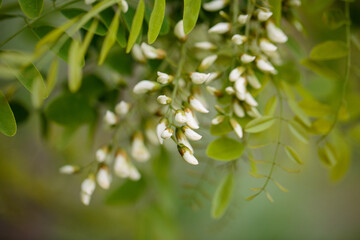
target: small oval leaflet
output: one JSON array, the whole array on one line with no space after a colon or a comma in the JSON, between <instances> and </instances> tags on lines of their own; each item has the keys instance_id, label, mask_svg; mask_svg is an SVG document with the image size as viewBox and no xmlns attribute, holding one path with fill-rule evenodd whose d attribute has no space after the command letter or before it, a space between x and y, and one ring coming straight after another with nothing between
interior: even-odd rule
<instances>
[{"instance_id":1,"label":"small oval leaflet","mask_svg":"<svg viewBox=\"0 0 360 240\"><path fill-rule=\"evenodd\" d=\"M346 43L342 41L326 41L315 46L312 50L310 54L310 58L314 60L331 60L335 59L342 58L348 55L348 49Z\"/></svg>"},{"instance_id":2,"label":"small oval leaflet","mask_svg":"<svg viewBox=\"0 0 360 240\"><path fill-rule=\"evenodd\" d=\"M166 5L165 0L155 0L153 11L152 11L149 23L148 38L148 43L151 44L156 40L159 34L162 27L163 22L165 13L165 7Z\"/></svg>"},{"instance_id":3,"label":"small oval leaflet","mask_svg":"<svg viewBox=\"0 0 360 240\"><path fill-rule=\"evenodd\" d=\"M211 216L214 218L218 218L222 217L228 207L229 204L232 197L234 185L233 182L233 174L229 173L222 181L218 187L215 193L212 201Z\"/></svg>"},{"instance_id":4,"label":"small oval leaflet","mask_svg":"<svg viewBox=\"0 0 360 240\"><path fill-rule=\"evenodd\" d=\"M264 117L260 117L253 120L248 123L245 128L245 131L251 133L256 133L261 132L271 127L275 122L275 121L274 117L270 116L262 116Z\"/></svg>"},{"instance_id":5,"label":"small oval leaflet","mask_svg":"<svg viewBox=\"0 0 360 240\"><path fill-rule=\"evenodd\" d=\"M39 17L43 9L44 1L45 0L18 0L20 7L27 17L32 18L34 18Z\"/></svg>"},{"instance_id":6,"label":"small oval leaflet","mask_svg":"<svg viewBox=\"0 0 360 240\"><path fill-rule=\"evenodd\" d=\"M239 158L242 154L244 149L244 145L240 142L231 138L225 137L225 136L217 139L213 141L208 145L206 153L208 157L218 160L224 161L228 161L233 160Z\"/></svg>"},{"instance_id":7,"label":"small oval leaflet","mask_svg":"<svg viewBox=\"0 0 360 240\"><path fill-rule=\"evenodd\" d=\"M296 149L291 148L293 147L287 146L285 147L285 151L289 158L293 161L297 163L302 165L303 163L298 155L295 150Z\"/></svg>"},{"instance_id":8,"label":"small oval leaflet","mask_svg":"<svg viewBox=\"0 0 360 240\"><path fill-rule=\"evenodd\" d=\"M184 9L183 18L184 30L185 34L187 34L195 27L199 14L201 6L201 0L184 0Z\"/></svg>"},{"instance_id":9,"label":"small oval leaflet","mask_svg":"<svg viewBox=\"0 0 360 240\"><path fill-rule=\"evenodd\" d=\"M145 9L145 5L143 0L140 0L137 7L132 23L132 24L128 41L128 46L127 44L126 52L129 53L135 43L140 32L142 27L144 17Z\"/></svg>"},{"instance_id":10,"label":"small oval leaflet","mask_svg":"<svg viewBox=\"0 0 360 240\"><path fill-rule=\"evenodd\" d=\"M15 118L13 113L6 99L6 98L0 90L0 132L7 136L14 136L17 130L17 128Z\"/></svg>"}]
</instances>

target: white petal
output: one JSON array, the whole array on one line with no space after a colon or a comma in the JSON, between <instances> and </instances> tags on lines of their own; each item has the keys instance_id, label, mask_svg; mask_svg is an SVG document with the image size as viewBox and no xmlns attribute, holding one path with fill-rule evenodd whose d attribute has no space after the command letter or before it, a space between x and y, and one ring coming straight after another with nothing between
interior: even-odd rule
<instances>
[{"instance_id":1,"label":"white petal","mask_svg":"<svg viewBox=\"0 0 360 240\"><path fill-rule=\"evenodd\" d=\"M147 80L143 80L141 81L134 86L133 92L136 94L142 94L146 93L150 91L152 91L158 88L158 87L157 83L152 81Z\"/></svg>"},{"instance_id":2,"label":"white petal","mask_svg":"<svg viewBox=\"0 0 360 240\"><path fill-rule=\"evenodd\" d=\"M270 21L270 22L267 23L266 28L267 33L270 40L277 43L285 43L288 39L287 37L280 28L276 27L274 23Z\"/></svg>"},{"instance_id":3,"label":"white petal","mask_svg":"<svg viewBox=\"0 0 360 240\"><path fill-rule=\"evenodd\" d=\"M197 99L193 96L189 97L189 102L191 107L195 110L202 113L208 113L209 111L209 110L205 108L205 107L201 101Z\"/></svg>"},{"instance_id":4,"label":"white petal","mask_svg":"<svg viewBox=\"0 0 360 240\"><path fill-rule=\"evenodd\" d=\"M251 106L258 106L258 103L256 101L249 92L246 92L245 97L245 102Z\"/></svg>"},{"instance_id":5,"label":"white petal","mask_svg":"<svg viewBox=\"0 0 360 240\"><path fill-rule=\"evenodd\" d=\"M187 119L187 118L184 111L182 110L177 110L175 114L175 121L181 124L186 123Z\"/></svg>"},{"instance_id":6,"label":"white petal","mask_svg":"<svg viewBox=\"0 0 360 240\"><path fill-rule=\"evenodd\" d=\"M167 139L171 138L171 137L173 134L173 129L172 129L168 127L169 128L167 128L162 132L161 136L163 139Z\"/></svg>"},{"instance_id":7,"label":"white petal","mask_svg":"<svg viewBox=\"0 0 360 240\"><path fill-rule=\"evenodd\" d=\"M184 31L183 20L180 20L175 26L174 30L174 34L177 38L181 40L185 40L187 37L187 36Z\"/></svg>"},{"instance_id":8,"label":"white petal","mask_svg":"<svg viewBox=\"0 0 360 240\"><path fill-rule=\"evenodd\" d=\"M104 189L108 189L110 186L112 179L112 178L109 171L107 167L102 167L98 170L97 177L97 181L100 187L102 187Z\"/></svg>"},{"instance_id":9,"label":"white petal","mask_svg":"<svg viewBox=\"0 0 360 240\"><path fill-rule=\"evenodd\" d=\"M124 0L122 0L121 3L121 9L125 14L127 12L129 7L128 8L128 3Z\"/></svg>"},{"instance_id":10,"label":"white petal","mask_svg":"<svg viewBox=\"0 0 360 240\"><path fill-rule=\"evenodd\" d=\"M183 156L184 160L190 164L194 165L198 165L198 161L193 154L189 151L185 151L185 152Z\"/></svg>"},{"instance_id":11,"label":"white petal","mask_svg":"<svg viewBox=\"0 0 360 240\"><path fill-rule=\"evenodd\" d=\"M171 101L171 98L165 95L159 95L157 98L158 103L163 104L161 105L166 105L171 103L172 99Z\"/></svg>"},{"instance_id":12,"label":"white petal","mask_svg":"<svg viewBox=\"0 0 360 240\"><path fill-rule=\"evenodd\" d=\"M111 125L115 125L118 121L118 117L111 111L107 110L104 118L105 123L111 126Z\"/></svg>"},{"instance_id":13,"label":"white petal","mask_svg":"<svg viewBox=\"0 0 360 240\"><path fill-rule=\"evenodd\" d=\"M229 95L233 95L235 92L234 88L230 86L225 88L225 92Z\"/></svg>"},{"instance_id":14,"label":"white petal","mask_svg":"<svg viewBox=\"0 0 360 240\"><path fill-rule=\"evenodd\" d=\"M184 128L183 126L183 130L187 138L193 141L197 141L201 139L202 137L202 136L194 131L190 128L185 126Z\"/></svg>"},{"instance_id":15,"label":"white petal","mask_svg":"<svg viewBox=\"0 0 360 240\"><path fill-rule=\"evenodd\" d=\"M230 31L231 27L231 24L226 22L223 22L219 23L210 28L208 31L210 33L223 34Z\"/></svg>"},{"instance_id":16,"label":"white petal","mask_svg":"<svg viewBox=\"0 0 360 240\"><path fill-rule=\"evenodd\" d=\"M234 82L239 79L241 75L245 70L245 68L243 67L236 67L238 68L234 68L230 73L229 76L229 80L232 82Z\"/></svg>"},{"instance_id":17,"label":"white petal","mask_svg":"<svg viewBox=\"0 0 360 240\"><path fill-rule=\"evenodd\" d=\"M160 143L161 144L163 144L163 138L161 136L162 132L166 129L166 125L165 122L162 121L157 125L156 130L157 136Z\"/></svg>"},{"instance_id":18,"label":"white petal","mask_svg":"<svg viewBox=\"0 0 360 240\"><path fill-rule=\"evenodd\" d=\"M214 12L214 11L218 11L222 9L227 5L229 1L225 0L214 0L203 4L203 8L207 11Z\"/></svg>"},{"instance_id":19,"label":"white petal","mask_svg":"<svg viewBox=\"0 0 360 240\"><path fill-rule=\"evenodd\" d=\"M243 108L238 101L234 101L233 106L233 110L236 116L240 117L241 118L245 116L245 113Z\"/></svg>"},{"instance_id":20,"label":"white petal","mask_svg":"<svg viewBox=\"0 0 360 240\"><path fill-rule=\"evenodd\" d=\"M63 166L59 169L59 172L62 174L71 174L76 173L79 169L79 167L78 166L70 165L65 165Z\"/></svg>"},{"instance_id":21,"label":"white petal","mask_svg":"<svg viewBox=\"0 0 360 240\"><path fill-rule=\"evenodd\" d=\"M218 125L218 124L222 123L225 118L225 116L221 115L218 116L213 119L212 119L211 123L214 125Z\"/></svg>"},{"instance_id":22,"label":"white petal","mask_svg":"<svg viewBox=\"0 0 360 240\"><path fill-rule=\"evenodd\" d=\"M247 15L239 15L238 19L237 19L239 23L239 24L244 25L246 24L249 19L249 15L245 14Z\"/></svg>"},{"instance_id":23,"label":"white petal","mask_svg":"<svg viewBox=\"0 0 360 240\"><path fill-rule=\"evenodd\" d=\"M217 48L214 44L210 42L205 41L203 42L198 42L194 44L195 47L200 49L207 50L212 50Z\"/></svg>"},{"instance_id":24,"label":"white petal","mask_svg":"<svg viewBox=\"0 0 360 240\"><path fill-rule=\"evenodd\" d=\"M265 39L261 39L259 44L260 48L263 52L272 52L277 50L277 46L273 44L269 41Z\"/></svg>"},{"instance_id":25,"label":"white petal","mask_svg":"<svg viewBox=\"0 0 360 240\"><path fill-rule=\"evenodd\" d=\"M201 84L208 80L209 76L210 78L210 73L206 73L192 72L190 75L190 77L193 83L196 84Z\"/></svg>"},{"instance_id":26,"label":"white petal","mask_svg":"<svg viewBox=\"0 0 360 240\"><path fill-rule=\"evenodd\" d=\"M241 127L239 123L234 119L230 119L230 123L233 129L237 136L241 139L243 136L243 132Z\"/></svg>"},{"instance_id":27,"label":"white petal","mask_svg":"<svg viewBox=\"0 0 360 240\"><path fill-rule=\"evenodd\" d=\"M231 40L232 40L233 43L237 45L241 45L247 40L246 36L241 35L237 34L234 34L236 35L233 35Z\"/></svg>"},{"instance_id":28,"label":"white petal","mask_svg":"<svg viewBox=\"0 0 360 240\"><path fill-rule=\"evenodd\" d=\"M208 69L217 59L218 56L216 55L211 55L203 59L200 65L199 69L204 70Z\"/></svg>"},{"instance_id":29,"label":"white petal","mask_svg":"<svg viewBox=\"0 0 360 240\"><path fill-rule=\"evenodd\" d=\"M255 75L249 75L245 77L247 78L246 79L250 86L251 85L254 89L258 89L261 88L261 84L260 83Z\"/></svg>"},{"instance_id":30,"label":"white petal","mask_svg":"<svg viewBox=\"0 0 360 240\"><path fill-rule=\"evenodd\" d=\"M272 12L268 11L259 10L257 16L257 17L260 22L264 22L268 20L273 14Z\"/></svg>"},{"instance_id":31,"label":"white petal","mask_svg":"<svg viewBox=\"0 0 360 240\"><path fill-rule=\"evenodd\" d=\"M81 185L81 191L89 195L92 195L94 191L96 186L95 182L94 177L95 176L91 175L83 181Z\"/></svg>"},{"instance_id":32,"label":"white petal","mask_svg":"<svg viewBox=\"0 0 360 240\"><path fill-rule=\"evenodd\" d=\"M245 78L241 77L237 80L236 81L234 85L236 92L236 94L239 99L240 100L244 100L245 98L246 88L245 84L246 82Z\"/></svg>"},{"instance_id":33,"label":"white petal","mask_svg":"<svg viewBox=\"0 0 360 240\"><path fill-rule=\"evenodd\" d=\"M146 57L144 55L140 46L141 45L135 44L134 43L133 49L132 47L131 53L134 59L140 62L144 62L146 61Z\"/></svg>"},{"instance_id":34,"label":"white petal","mask_svg":"<svg viewBox=\"0 0 360 240\"><path fill-rule=\"evenodd\" d=\"M125 116L129 111L131 106L130 104L124 101L120 101L116 106L115 108L115 112L119 115L121 116Z\"/></svg>"},{"instance_id":35,"label":"white petal","mask_svg":"<svg viewBox=\"0 0 360 240\"><path fill-rule=\"evenodd\" d=\"M259 59L261 60L257 60L257 66L261 71L265 72L276 73L276 71L272 64L267 61L263 59Z\"/></svg>"},{"instance_id":36,"label":"white petal","mask_svg":"<svg viewBox=\"0 0 360 240\"><path fill-rule=\"evenodd\" d=\"M198 129L199 127L199 126L192 112L189 108L186 108L185 110L185 114L187 119L186 124L190 127L194 129Z\"/></svg>"},{"instance_id":37,"label":"white petal","mask_svg":"<svg viewBox=\"0 0 360 240\"><path fill-rule=\"evenodd\" d=\"M84 205L88 206L90 203L91 199L91 195L87 194L88 193L81 192L81 201Z\"/></svg>"},{"instance_id":38,"label":"white petal","mask_svg":"<svg viewBox=\"0 0 360 240\"><path fill-rule=\"evenodd\" d=\"M134 159L140 162L144 162L149 160L150 156L150 154L144 143L143 139L138 137L134 137L132 144L132 149L131 154Z\"/></svg>"},{"instance_id":39,"label":"white petal","mask_svg":"<svg viewBox=\"0 0 360 240\"><path fill-rule=\"evenodd\" d=\"M158 76L157 80L159 83L166 84L170 83L173 79L173 76L169 75L165 73L159 72L158 70L157 74Z\"/></svg>"},{"instance_id":40,"label":"white petal","mask_svg":"<svg viewBox=\"0 0 360 240\"><path fill-rule=\"evenodd\" d=\"M243 54L241 57L241 61L246 64L247 63L249 63L255 60L256 57L254 56L252 56L248 54Z\"/></svg>"}]
</instances>

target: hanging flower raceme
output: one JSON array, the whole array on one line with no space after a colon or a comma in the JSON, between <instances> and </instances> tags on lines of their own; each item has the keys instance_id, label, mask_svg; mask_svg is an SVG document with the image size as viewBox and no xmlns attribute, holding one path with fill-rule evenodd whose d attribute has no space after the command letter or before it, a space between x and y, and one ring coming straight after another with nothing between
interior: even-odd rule
<instances>
[{"instance_id":1,"label":"hanging flower raceme","mask_svg":"<svg viewBox=\"0 0 360 240\"><path fill-rule=\"evenodd\" d=\"M140 162L144 162L149 160L150 158L150 153L145 145L144 140L143 134L140 132L136 132L133 136L132 143L131 156L136 160Z\"/></svg>"}]
</instances>

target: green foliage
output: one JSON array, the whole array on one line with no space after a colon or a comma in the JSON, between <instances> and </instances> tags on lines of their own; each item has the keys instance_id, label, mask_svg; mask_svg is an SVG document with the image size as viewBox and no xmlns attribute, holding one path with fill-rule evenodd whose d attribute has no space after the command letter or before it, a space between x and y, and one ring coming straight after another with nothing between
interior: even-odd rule
<instances>
[{"instance_id":1,"label":"green foliage","mask_svg":"<svg viewBox=\"0 0 360 240\"><path fill-rule=\"evenodd\" d=\"M211 215L214 218L218 218L222 217L226 210L227 209L232 197L234 188L234 178L232 173L228 173L223 179L217 188L213 198L212 200Z\"/></svg>"},{"instance_id":2,"label":"green foliage","mask_svg":"<svg viewBox=\"0 0 360 240\"><path fill-rule=\"evenodd\" d=\"M231 138L229 138L225 136L223 136L213 141L208 145L207 149L206 154L210 157L217 160L226 161L234 160L242 156L244 149L244 145L240 142Z\"/></svg>"},{"instance_id":3,"label":"green foliage","mask_svg":"<svg viewBox=\"0 0 360 240\"><path fill-rule=\"evenodd\" d=\"M141 178L141 179L137 181L127 180L110 194L107 198L106 201L107 204L114 205L135 204L144 192L145 192L146 188L146 182L144 178Z\"/></svg>"},{"instance_id":4,"label":"green foliage","mask_svg":"<svg viewBox=\"0 0 360 240\"><path fill-rule=\"evenodd\" d=\"M44 1L45 0L18 0L19 3L22 10L25 14L26 16L30 18L34 18L39 17L43 9Z\"/></svg>"},{"instance_id":5,"label":"green foliage","mask_svg":"<svg viewBox=\"0 0 360 240\"><path fill-rule=\"evenodd\" d=\"M149 23L148 36L148 40L149 44L153 43L156 39L159 34L162 27L163 22L165 13L165 8L166 4L165 0L155 0L153 11L152 11Z\"/></svg>"},{"instance_id":6,"label":"green foliage","mask_svg":"<svg viewBox=\"0 0 360 240\"><path fill-rule=\"evenodd\" d=\"M311 50L310 57L313 60L330 60L335 59L342 58L348 55L348 49L346 43L342 41L327 41L325 42L320 44L316 46Z\"/></svg>"},{"instance_id":7,"label":"green foliage","mask_svg":"<svg viewBox=\"0 0 360 240\"><path fill-rule=\"evenodd\" d=\"M210 128L210 133L215 136L221 136L226 134L232 131L234 131L233 130L229 122L229 117L225 117L225 119L220 123L216 125L212 124Z\"/></svg>"},{"instance_id":8,"label":"green foliage","mask_svg":"<svg viewBox=\"0 0 360 240\"><path fill-rule=\"evenodd\" d=\"M249 133L258 133L266 130L272 126L275 122L275 121L274 117L268 116L264 116L262 117L256 118L248 123L245 128L245 131Z\"/></svg>"},{"instance_id":9,"label":"green foliage","mask_svg":"<svg viewBox=\"0 0 360 240\"><path fill-rule=\"evenodd\" d=\"M289 146L285 146L285 151L289 158L294 162L299 164L303 164L302 160L300 158L294 148L293 148Z\"/></svg>"},{"instance_id":10,"label":"green foliage","mask_svg":"<svg viewBox=\"0 0 360 240\"><path fill-rule=\"evenodd\" d=\"M311 122L309 118L305 113L299 106L297 102L291 99L289 101L288 99L288 104L291 110L301 121L303 123L307 126L310 126L311 124Z\"/></svg>"},{"instance_id":11,"label":"green foliage","mask_svg":"<svg viewBox=\"0 0 360 240\"><path fill-rule=\"evenodd\" d=\"M184 4L183 19L184 30L185 34L186 34L190 33L195 26L198 18L201 6L201 0L184 0Z\"/></svg>"},{"instance_id":12,"label":"green foliage","mask_svg":"<svg viewBox=\"0 0 360 240\"><path fill-rule=\"evenodd\" d=\"M142 27L144 16L145 9L145 5L143 0L140 0L137 7L133 20L132 19L131 29L130 33L126 50L127 53L129 53L136 41L140 33Z\"/></svg>"},{"instance_id":13,"label":"green foliage","mask_svg":"<svg viewBox=\"0 0 360 240\"><path fill-rule=\"evenodd\" d=\"M274 20L275 18L275 23L278 25L280 25L281 16L282 12L282 0L269 0L270 8L270 9L273 14Z\"/></svg>"},{"instance_id":14,"label":"green foliage","mask_svg":"<svg viewBox=\"0 0 360 240\"><path fill-rule=\"evenodd\" d=\"M302 125L295 121L289 121L288 124L288 126L292 134L301 141L306 144L308 143L309 139L308 134L306 130Z\"/></svg>"},{"instance_id":15,"label":"green foliage","mask_svg":"<svg viewBox=\"0 0 360 240\"><path fill-rule=\"evenodd\" d=\"M14 136L17 130L17 127L14 115L10 107L6 98L0 90L0 132L8 136Z\"/></svg>"},{"instance_id":16,"label":"green foliage","mask_svg":"<svg viewBox=\"0 0 360 240\"><path fill-rule=\"evenodd\" d=\"M321 76L334 81L341 79L340 75L335 71L332 69L327 65L321 62L319 62L309 59L303 59L300 63L311 70L315 73Z\"/></svg>"}]
</instances>

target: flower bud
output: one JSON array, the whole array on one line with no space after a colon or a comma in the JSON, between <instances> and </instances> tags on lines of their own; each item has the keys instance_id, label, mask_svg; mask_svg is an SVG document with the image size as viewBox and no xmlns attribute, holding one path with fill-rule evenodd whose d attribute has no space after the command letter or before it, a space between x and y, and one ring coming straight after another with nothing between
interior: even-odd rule
<instances>
[{"instance_id":1,"label":"flower bud","mask_svg":"<svg viewBox=\"0 0 360 240\"><path fill-rule=\"evenodd\" d=\"M209 76L210 78L210 73L205 73L193 72L190 74L190 78L194 84L201 84L208 80Z\"/></svg>"},{"instance_id":2,"label":"flower bud","mask_svg":"<svg viewBox=\"0 0 360 240\"><path fill-rule=\"evenodd\" d=\"M209 2L203 4L203 8L207 11L212 12L218 11L224 8L229 2L228 0L213 0Z\"/></svg>"},{"instance_id":3,"label":"flower bud","mask_svg":"<svg viewBox=\"0 0 360 240\"><path fill-rule=\"evenodd\" d=\"M229 32L231 29L231 24L226 22L223 22L219 23L215 25L208 30L208 33L223 34Z\"/></svg>"},{"instance_id":4,"label":"flower bud","mask_svg":"<svg viewBox=\"0 0 360 240\"><path fill-rule=\"evenodd\" d=\"M158 103L164 105L170 104L172 101L173 100L169 97L165 95L159 95L157 98Z\"/></svg>"},{"instance_id":5,"label":"flower bud","mask_svg":"<svg viewBox=\"0 0 360 240\"><path fill-rule=\"evenodd\" d=\"M141 132L136 132L133 137L132 144L131 154L134 159L140 162L144 162L149 160L150 156L150 154L144 143L144 141L143 136Z\"/></svg>"},{"instance_id":6,"label":"flower bud","mask_svg":"<svg viewBox=\"0 0 360 240\"><path fill-rule=\"evenodd\" d=\"M234 85L236 91L236 95L239 99L240 100L245 100L246 87L245 85L246 81L245 78L241 77L237 80L236 81Z\"/></svg>"},{"instance_id":7,"label":"flower bud","mask_svg":"<svg viewBox=\"0 0 360 240\"><path fill-rule=\"evenodd\" d=\"M163 120L162 118L156 128L156 131L158 139L161 145L162 143L163 145L163 137L162 139L161 135L166 128L168 124L168 121L165 117Z\"/></svg>"},{"instance_id":8,"label":"flower bud","mask_svg":"<svg viewBox=\"0 0 360 240\"><path fill-rule=\"evenodd\" d=\"M184 145L180 145L179 147L178 145L178 150L181 155L185 161L189 163L190 164L194 165L198 165L198 161L193 154L191 150Z\"/></svg>"},{"instance_id":9,"label":"flower bud","mask_svg":"<svg viewBox=\"0 0 360 240\"><path fill-rule=\"evenodd\" d=\"M241 75L245 70L245 68L241 66L240 66L236 68L235 68L230 72L229 76L229 80L232 82L234 82L239 79Z\"/></svg>"},{"instance_id":10,"label":"flower bud","mask_svg":"<svg viewBox=\"0 0 360 240\"><path fill-rule=\"evenodd\" d=\"M250 75L246 76L246 79L250 86L254 88L254 89L258 89L261 88L261 85L257 78L253 73L252 75Z\"/></svg>"},{"instance_id":11,"label":"flower bud","mask_svg":"<svg viewBox=\"0 0 360 240\"><path fill-rule=\"evenodd\" d=\"M165 58L166 54L162 49L157 49L145 43L142 43L141 46L142 51L146 58L151 59L161 59Z\"/></svg>"},{"instance_id":12,"label":"flower bud","mask_svg":"<svg viewBox=\"0 0 360 240\"><path fill-rule=\"evenodd\" d=\"M105 116L104 115L104 120L106 124L112 126L116 124L117 124L118 120L118 117L111 111L107 110Z\"/></svg>"},{"instance_id":13,"label":"flower bud","mask_svg":"<svg viewBox=\"0 0 360 240\"><path fill-rule=\"evenodd\" d=\"M81 202L85 205L88 206L90 203L91 199L91 195L89 195L83 192L80 193L81 198Z\"/></svg>"},{"instance_id":14,"label":"flower bud","mask_svg":"<svg viewBox=\"0 0 360 240\"><path fill-rule=\"evenodd\" d=\"M245 102L251 106L258 106L258 103L256 101L249 92L246 92L245 97Z\"/></svg>"},{"instance_id":15,"label":"flower bud","mask_svg":"<svg viewBox=\"0 0 360 240\"><path fill-rule=\"evenodd\" d=\"M164 139L168 139L172 137L171 136L173 135L174 130L172 128L168 127L161 133L161 137Z\"/></svg>"},{"instance_id":16,"label":"flower bud","mask_svg":"<svg viewBox=\"0 0 360 240\"><path fill-rule=\"evenodd\" d=\"M128 177L133 180L135 181L140 179L141 176L139 172L136 167L132 164L128 156L124 150L120 149L119 149L116 154L115 160L114 169L116 175L122 178L126 178Z\"/></svg>"},{"instance_id":17,"label":"flower bud","mask_svg":"<svg viewBox=\"0 0 360 240\"><path fill-rule=\"evenodd\" d=\"M234 88L230 86L229 86L225 88L225 92L229 95L233 95L235 92Z\"/></svg>"},{"instance_id":18,"label":"flower bud","mask_svg":"<svg viewBox=\"0 0 360 240\"><path fill-rule=\"evenodd\" d=\"M101 188L105 189L109 189L112 179L112 177L110 173L109 169L107 165L103 164L103 166L102 164L98 170L97 175L97 182Z\"/></svg>"},{"instance_id":19,"label":"flower bud","mask_svg":"<svg viewBox=\"0 0 360 240\"><path fill-rule=\"evenodd\" d=\"M59 172L62 174L72 174L76 173L80 170L79 166L71 165L66 165L62 166L59 170Z\"/></svg>"},{"instance_id":20,"label":"flower bud","mask_svg":"<svg viewBox=\"0 0 360 240\"><path fill-rule=\"evenodd\" d=\"M150 143L154 145L158 145L159 143L156 132L155 133L154 127L150 120L149 119L146 123L145 130L144 132L146 137L149 141Z\"/></svg>"},{"instance_id":21,"label":"flower bud","mask_svg":"<svg viewBox=\"0 0 360 240\"><path fill-rule=\"evenodd\" d=\"M288 39L287 37L280 28L276 27L274 23L270 21L270 22L267 23L266 28L267 34L270 40L277 43L285 43Z\"/></svg>"},{"instance_id":22,"label":"flower bud","mask_svg":"<svg viewBox=\"0 0 360 240\"><path fill-rule=\"evenodd\" d=\"M161 83L162 84L167 84L173 81L174 77L171 75L167 75L169 74L163 73L158 71L157 74L158 75L157 82Z\"/></svg>"},{"instance_id":23,"label":"flower bud","mask_svg":"<svg viewBox=\"0 0 360 240\"><path fill-rule=\"evenodd\" d=\"M109 146L104 146L100 148L96 151L96 160L99 162L104 162L107 158L110 151L110 150Z\"/></svg>"},{"instance_id":24,"label":"flower bud","mask_svg":"<svg viewBox=\"0 0 360 240\"><path fill-rule=\"evenodd\" d=\"M89 174L89 176L82 182L81 187L81 192L86 193L88 195L92 195L95 189L96 185L95 181L95 177L94 174Z\"/></svg>"},{"instance_id":25,"label":"flower bud","mask_svg":"<svg viewBox=\"0 0 360 240\"><path fill-rule=\"evenodd\" d=\"M301 6L301 0L288 0L287 3L289 6L293 7L297 7Z\"/></svg>"},{"instance_id":26,"label":"flower bud","mask_svg":"<svg viewBox=\"0 0 360 240\"><path fill-rule=\"evenodd\" d=\"M121 101L115 106L115 110L116 114L120 115L121 116L125 116L129 111L131 107L131 104L124 101Z\"/></svg>"},{"instance_id":27,"label":"flower bud","mask_svg":"<svg viewBox=\"0 0 360 240\"><path fill-rule=\"evenodd\" d=\"M241 58L239 59L243 62L241 63L245 63L246 64L254 61L256 57L254 56L252 56L248 54L242 54Z\"/></svg>"},{"instance_id":28,"label":"flower bud","mask_svg":"<svg viewBox=\"0 0 360 240\"><path fill-rule=\"evenodd\" d=\"M210 94L214 96L219 97L223 95L221 91L211 86L207 86L206 89Z\"/></svg>"},{"instance_id":29,"label":"flower bud","mask_svg":"<svg viewBox=\"0 0 360 240\"><path fill-rule=\"evenodd\" d=\"M201 139L202 137L202 136L194 131L190 128L186 126L182 127L183 132L184 132L186 137L191 140L193 141L197 141Z\"/></svg>"},{"instance_id":30,"label":"flower bud","mask_svg":"<svg viewBox=\"0 0 360 240\"><path fill-rule=\"evenodd\" d=\"M273 44L269 41L268 40L263 38L264 39L261 39L259 44L260 48L263 52L273 52L277 50L277 46Z\"/></svg>"},{"instance_id":31,"label":"flower bud","mask_svg":"<svg viewBox=\"0 0 360 240\"><path fill-rule=\"evenodd\" d=\"M129 7L128 8L128 3L124 0L122 0L120 4L121 7L121 11L125 13L127 12Z\"/></svg>"},{"instance_id":32,"label":"flower bud","mask_svg":"<svg viewBox=\"0 0 360 240\"><path fill-rule=\"evenodd\" d=\"M195 110L202 113L208 113L209 111L210 110L206 109L204 105L199 101L201 100L199 100L193 96L190 96L188 99L188 101L191 107Z\"/></svg>"},{"instance_id":33,"label":"flower bud","mask_svg":"<svg viewBox=\"0 0 360 240\"><path fill-rule=\"evenodd\" d=\"M210 74L210 75L206 81L207 85L208 84L219 77L221 74L221 72L213 72L211 73Z\"/></svg>"},{"instance_id":34,"label":"flower bud","mask_svg":"<svg viewBox=\"0 0 360 240\"><path fill-rule=\"evenodd\" d=\"M187 37L187 36L184 31L183 20L180 20L175 26L174 30L174 34L178 39L182 41L186 41Z\"/></svg>"},{"instance_id":35,"label":"flower bud","mask_svg":"<svg viewBox=\"0 0 360 240\"><path fill-rule=\"evenodd\" d=\"M211 55L203 59L199 67L199 70L202 71L206 70L207 69L217 60L218 56L216 55Z\"/></svg>"},{"instance_id":36,"label":"flower bud","mask_svg":"<svg viewBox=\"0 0 360 240\"><path fill-rule=\"evenodd\" d=\"M219 115L217 116L213 119L212 120L211 122L213 125L217 125L223 122L225 118L225 116L223 115Z\"/></svg>"},{"instance_id":37,"label":"flower bud","mask_svg":"<svg viewBox=\"0 0 360 240\"><path fill-rule=\"evenodd\" d=\"M183 131L179 128L177 128L176 131L176 138L178 143L181 144L185 145L188 149L190 149L191 152L195 152L194 151L191 145L187 139Z\"/></svg>"},{"instance_id":38,"label":"flower bud","mask_svg":"<svg viewBox=\"0 0 360 240\"><path fill-rule=\"evenodd\" d=\"M213 44L213 43L206 41L202 42L198 42L194 44L195 47L203 50L213 50L217 48L216 45Z\"/></svg>"},{"instance_id":39,"label":"flower bud","mask_svg":"<svg viewBox=\"0 0 360 240\"><path fill-rule=\"evenodd\" d=\"M139 82L135 85L135 86L133 90L134 93L137 94L142 94L153 91L157 90L160 87L158 83L156 82L151 81L147 80L143 80Z\"/></svg>"},{"instance_id":40,"label":"flower bud","mask_svg":"<svg viewBox=\"0 0 360 240\"><path fill-rule=\"evenodd\" d=\"M242 35L236 34L234 35L233 35L231 40L232 40L233 43L237 45L242 45L247 39L247 37Z\"/></svg>"},{"instance_id":41,"label":"flower bud","mask_svg":"<svg viewBox=\"0 0 360 240\"><path fill-rule=\"evenodd\" d=\"M276 71L273 65L269 62L263 59L258 59L260 60L257 60L256 64L259 70L263 71L264 72L269 72L275 74L276 74Z\"/></svg>"},{"instance_id":42,"label":"flower bud","mask_svg":"<svg viewBox=\"0 0 360 240\"><path fill-rule=\"evenodd\" d=\"M241 139L243 137L243 133L242 128L240 125L235 119L231 118L230 120L230 124L232 127L237 136Z\"/></svg>"},{"instance_id":43,"label":"flower bud","mask_svg":"<svg viewBox=\"0 0 360 240\"><path fill-rule=\"evenodd\" d=\"M175 121L180 124L182 124L186 123L187 119L184 111L182 110L177 110L175 113Z\"/></svg>"},{"instance_id":44,"label":"flower bud","mask_svg":"<svg viewBox=\"0 0 360 240\"><path fill-rule=\"evenodd\" d=\"M198 129L199 127L198 123L193 114L193 113L190 108L185 108L185 115L187 119L186 124L190 127L194 129Z\"/></svg>"},{"instance_id":45,"label":"flower bud","mask_svg":"<svg viewBox=\"0 0 360 240\"><path fill-rule=\"evenodd\" d=\"M146 58L143 53L141 48L140 45L136 44L134 44L134 45L131 52L132 55L135 60L142 63L146 62Z\"/></svg>"},{"instance_id":46,"label":"flower bud","mask_svg":"<svg viewBox=\"0 0 360 240\"><path fill-rule=\"evenodd\" d=\"M247 15L244 14L243 14L239 15L239 16L237 20L240 25L245 25L249 19L249 15L245 14Z\"/></svg>"},{"instance_id":47,"label":"flower bud","mask_svg":"<svg viewBox=\"0 0 360 240\"><path fill-rule=\"evenodd\" d=\"M245 115L244 109L243 108L237 100L236 99L233 103L233 110L236 116L238 116L240 118L244 117Z\"/></svg>"},{"instance_id":48,"label":"flower bud","mask_svg":"<svg viewBox=\"0 0 360 240\"><path fill-rule=\"evenodd\" d=\"M266 11L261 9L260 9L257 14L257 17L258 21L263 22L267 21L273 14L273 13L267 10Z\"/></svg>"}]
</instances>

